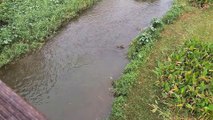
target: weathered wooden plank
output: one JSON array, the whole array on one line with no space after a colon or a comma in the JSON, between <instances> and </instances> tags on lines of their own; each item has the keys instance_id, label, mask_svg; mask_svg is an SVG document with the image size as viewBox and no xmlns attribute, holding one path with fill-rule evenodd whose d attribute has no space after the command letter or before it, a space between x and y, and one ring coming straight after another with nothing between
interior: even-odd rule
<instances>
[{"instance_id":1,"label":"weathered wooden plank","mask_svg":"<svg viewBox=\"0 0 213 120\"><path fill-rule=\"evenodd\" d=\"M0 120L46 120L46 118L39 112L33 107L25 101L8 87L1 81L0 82Z\"/></svg>"}]
</instances>

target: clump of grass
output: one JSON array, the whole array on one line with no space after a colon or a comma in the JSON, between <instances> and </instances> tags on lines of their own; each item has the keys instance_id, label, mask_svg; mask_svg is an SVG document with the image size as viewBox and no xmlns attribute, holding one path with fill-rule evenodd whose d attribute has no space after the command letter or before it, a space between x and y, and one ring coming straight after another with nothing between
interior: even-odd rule
<instances>
[{"instance_id":1,"label":"clump of grass","mask_svg":"<svg viewBox=\"0 0 213 120\"><path fill-rule=\"evenodd\" d=\"M29 0L4 0L0 2L0 59L5 62L0 62L0 67L5 64L22 54L29 50L24 50L17 54L15 51L8 53L8 49L13 50L17 50L11 47L17 46L15 44L19 44L28 45L28 47L32 46L31 44L44 42L47 38L56 32L61 26L72 18L77 16L79 12L93 5L97 0L33 0L35 1Z\"/></svg>"},{"instance_id":2,"label":"clump of grass","mask_svg":"<svg viewBox=\"0 0 213 120\"><path fill-rule=\"evenodd\" d=\"M185 110L189 113L194 116L198 116L200 120L202 118L208 119L213 118L213 61L213 44L204 43L200 41L195 40L191 40L186 42L184 46L177 52L175 52L169 57L167 61L160 63L159 64L155 71L158 76L160 80L158 85L161 86L162 96L162 100L166 99L165 100L167 105L172 109L177 109L177 111Z\"/></svg>"},{"instance_id":3,"label":"clump of grass","mask_svg":"<svg viewBox=\"0 0 213 120\"><path fill-rule=\"evenodd\" d=\"M134 59L138 57L141 57L137 55L141 50L145 46L150 43L154 42L159 35L160 31L162 31L164 26L164 24L162 20L154 18L152 22L150 27L149 27L140 34L132 43L129 49L129 51L128 55L130 59Z\"/></svg>"}]
</instances>

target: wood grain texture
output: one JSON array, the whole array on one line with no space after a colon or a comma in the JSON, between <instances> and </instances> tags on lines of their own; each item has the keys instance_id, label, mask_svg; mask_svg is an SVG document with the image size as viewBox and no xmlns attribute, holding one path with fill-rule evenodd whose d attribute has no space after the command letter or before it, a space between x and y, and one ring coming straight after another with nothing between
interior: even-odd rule
<instances>
[{"instance_id":1,"label":"wood grain texture","mask_svg":"<svg viewBox=\"0 0 213 120\"><path fill-rule=\"evenodd\" d=\"M11 89L5 85L1 80L0 83L0 120L47 120L42 114L35 109L35 108L25 101L19 96Z\"/></svg>"}]
</instances>

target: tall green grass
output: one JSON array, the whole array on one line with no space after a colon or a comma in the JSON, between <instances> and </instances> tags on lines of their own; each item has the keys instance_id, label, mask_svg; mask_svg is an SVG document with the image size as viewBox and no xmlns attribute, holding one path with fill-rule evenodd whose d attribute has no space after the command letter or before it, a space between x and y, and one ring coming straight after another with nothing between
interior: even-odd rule
<instances>
[{"instance_id":1,"label":"tall green grass","mask_svg":"<svg viewBox=\"0 0 213 120\"><path fill-rule=\"evenodd\" d=\"M0 62L0 66L5 64L12 60L16 57L38 46L46 40L50 36L55 33L58 29L60 27L65 23L71 19L77 16L79 12L93 5L97 0L3 0L0 4Z\"/></svg>"}]
</instances>

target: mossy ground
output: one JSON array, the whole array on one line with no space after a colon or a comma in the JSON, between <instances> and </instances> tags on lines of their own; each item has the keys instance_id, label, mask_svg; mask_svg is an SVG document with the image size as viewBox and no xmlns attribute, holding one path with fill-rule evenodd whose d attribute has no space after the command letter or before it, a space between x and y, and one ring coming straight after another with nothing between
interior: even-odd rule
<instances>
[{"instance_id":1,"label":"mossy ground","mask_svg":"<svg viewBox=\"0 0 213 120\"><path fill-rule=\"evenodd\" d=\"M136 83L132 88L127 96L126 100L123 105L124 113L123 115L125 115L124 119L131 120L153 120L162 119L162 117L159 117L159 113L153 113L151 110L153 109L151 105L155 102L155 99L158 94L158 90L154 85L158 79L154 72L153 72L157 66L157 61L163 61L168 58L166 57L179 48L179 46L183 45L185 41L194 38L213 43L213 8L211 7L207 9L201 9L189 6L186 2L180 0L177 2L182 2L182 4L185 4L184 7L185 10L181 16L172 24L166 25L163 31L161 32L160 37L154 44L147 58L145 64L139 67L140 73L139 78L137 78ZM117 117L112 117L113 120ZM166 112L162 114L167 114Z\"/></svg>"}]
</instances>

